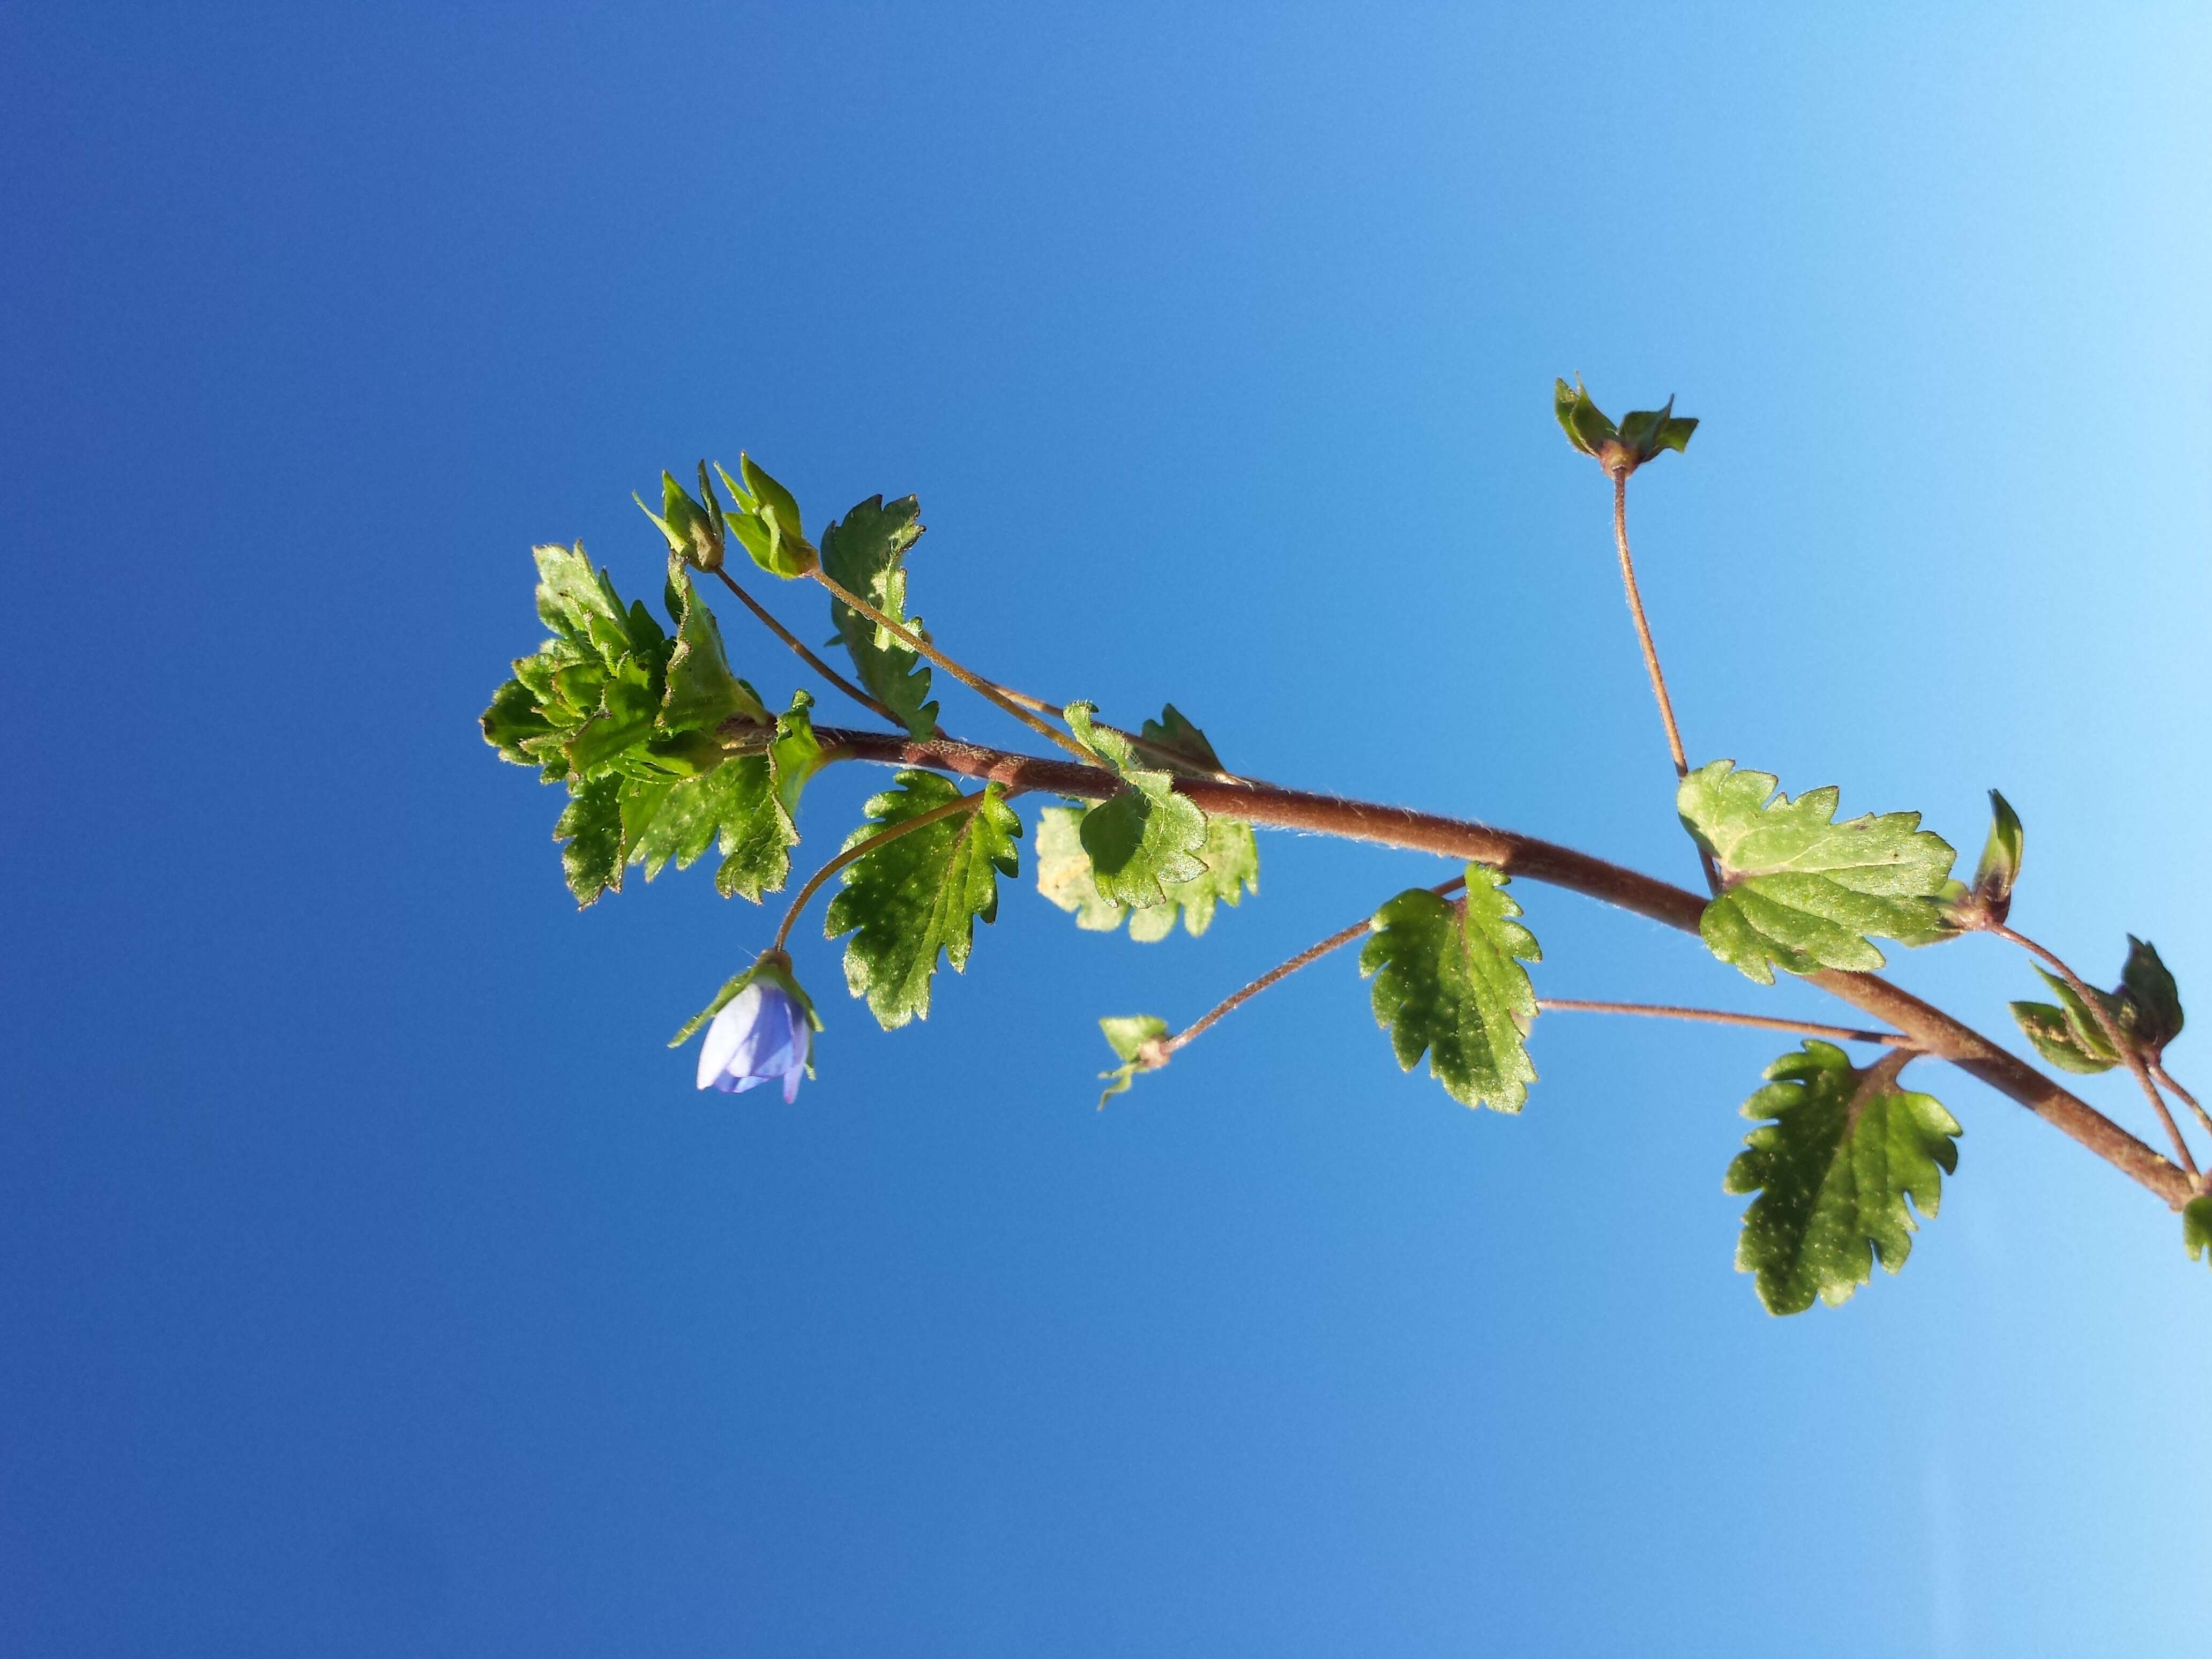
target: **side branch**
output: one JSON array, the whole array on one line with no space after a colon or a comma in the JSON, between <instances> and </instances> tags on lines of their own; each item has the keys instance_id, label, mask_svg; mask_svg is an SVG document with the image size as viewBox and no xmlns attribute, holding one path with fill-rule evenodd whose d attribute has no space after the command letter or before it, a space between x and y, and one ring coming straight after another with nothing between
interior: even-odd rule
<instances>
[{"instance_id":1,"label":"side branch","mask_svg":"<svg viewBox=\"0 0 2212 1659\"><path fill-rule=\"evenodd\" d=\"M1175 787L1206 812L1256 825L1316 833L1488 864L1506 872L1583 894L1695 935L1707 900L1692 892L1558 844L1466 820L1271 786L1229 784L1198 778L1177 778ZM2182 1170L2054 1081L1965 1024L1886 980L1869 974L1825 970L1806 976L1815 985L1890 1025L1929 1056L1951 1062L2038 1115L2175 1208L2196 1195L2194 1184ZM828 757L927 769L1076 799L1103 799L1118 791L1119 781L1102 769L945 740L915 741L895 733L816 727Z\"/></svg>"}]
</instances>

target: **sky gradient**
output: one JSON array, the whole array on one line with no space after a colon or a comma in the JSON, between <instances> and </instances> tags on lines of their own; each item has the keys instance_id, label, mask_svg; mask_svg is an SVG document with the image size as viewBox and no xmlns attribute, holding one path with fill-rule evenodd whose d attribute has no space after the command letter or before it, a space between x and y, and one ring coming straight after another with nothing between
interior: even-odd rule
<instances>
[{"instance_id":1,"label":"sky gradient","mask_svg":"<svg viewBox=\"0 0 2212 1659\"><path fill-rule=\"evenodd\" d=\"M878 1032L811 924L795 953L830 1025L801 1097L700 1095L665 1037L774 928L694 869L576 913L548 836L560 799L483 745L474 717L535 625L527 548L580 538L629 593L656 590L659 543L629 500L668 467L750 449L822 520L873 492L921 495L912 602L949 648L1009 683L1133 723L1172 698L1249 774L1480 817L1694 881L1607 537L1607 488L1552 423L1552 377L1579 373L1613 413L1674 395L1704 425L1634 485L1639 567L1693 762L1727 755L1866 811L1913 808L1971 857L1998 785L2027 824L2018 921L2109 983L2130 931L2152 938L2212 1024L2212 900L2203 880L2212 474L2212 226L2202 115L2212 37L2201 8L1771 8L111 7L27 3L0 14L0 527L16 627L0 681L15 725L0 975L0 1648L22 1654L2191 1654L2212 1617L2212 1285L2168 1212L2016 1106L1937 1066L1912 1073L1966 1124L1959 1172L1906 1267L1841 1309L1771 1320L1731 1264L1740 1201L1719 1189L1772 1036L1553 1016L1531 1038L1541 1078L1521 1117L1468 1112L1393 1064L1347 952L1264 997L1100 1115L1098 1013L1194 1015L1233 986L1447 866L1311 839L1263 836L1261 891L1200 939L1146 946L1080 933L1019 881L924 1025ZM1656 926L1522 883L1544 994L1682 999L1838 1018L1808 987L1765 993ZM2028 969L1984 939L1900 960L1899 976L2003 1036ZM809 791L802 865L836 845L884 775L845 768ZM738 667L779 705L804 674L728 605ZM1014 743L1019 730L940 683L948 726ZM769 596L805 637L830 631L814 597ZM2123 1079L2083 1092L2147 1134Z\"/></svg>"}]
</instances>

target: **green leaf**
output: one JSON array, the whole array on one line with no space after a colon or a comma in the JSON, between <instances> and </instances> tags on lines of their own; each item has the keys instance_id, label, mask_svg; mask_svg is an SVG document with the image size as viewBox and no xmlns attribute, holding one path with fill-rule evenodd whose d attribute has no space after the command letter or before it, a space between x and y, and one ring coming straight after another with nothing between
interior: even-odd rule
<instances>
[{"instance_id":1,"label":"green leaf","mask_svg":"<svg viewBox=\"0 0 2212 1659\"><path fill-rule=\"evenodd\" d=\"M1087 808L1047 806L1038 815L1036 854L1038 892L1059 908L1075 915L1079 927L1087 931L1115 931L1129 912L1100 895L1094 882L1090 859L1080 843L1079 827Z\"/></svg>"},{"instance_id":2,"label":"green leaf","mask_svg":"<svg viewBox=\"0 0 2212 1659\"><path fill-rule=\"evenodd\" d=\"M1682 453L1698 423L1695 418L1673 416L1673 397L1661 410L1632 411L1616 426L1599 410L1578 378L1571 388L1564 380L1555 380L1554 414L1574 447L1598 460L1608 474L1628 475L1666 449Z\"/></svg>"},{"instance_id":3,"label":"green leaf","mask_svg":"<svg viewBox=\"0 0 2212 1659\"><path fill-rule=\"evenodd\" d=\"M2008 1005L2011 1013L2043 1059L2063 1070L2077 1074L2096 1074L2111 1069L2118 1060L2109 1042L2097 1031L2087 1036L2076 1027L2065 1008L2027 1001L2014 1001Z\"/></svg>"},{"instance_id":4,"label":"green leaf","mask_svg":"<svg viewBox=\"0 0 2212 1659\"><path fill-rule=\"evenodd\" d=\"M1103 1017L1098 1023L1111 1048L1121 1063L1114 1070L1098 1074L1109 1084L1099 1097L1102 1110L1109 1097L1127 1091L1136 1073L1159 1068L1167 1060L1164 1051L1156 1046L1170 1034L1165 1020L1149 1015Z\"/></svg>"},{"instance_id":5,"label":"green leaf","mask_svg":"<svg viewBox=\"0 0 2212 1659\"><path fill-rule=\"evenodd\" d=\"M1085 809L1048 806L1040 812L1036 849L1037 890L1059 908L1075 915L1079 927L1090 931L1115 931L1127 917L1133 940L1154 943L1170 933L1179 915L1186 931L1194 938L1207 930L1218 901L1237 905L1245 891L1257 892L1258 860L1256 842L1249 825L1220 817L1209 818L1199 857L1206 868L1188 882L1164 884L1162 903L1130 909L1100 895L1079 833Z\"/></svg>"},{"instance_id":6,"label":"green leaf","mask_svg":"<svg viewBox=\"0 0 2212 1659\"><path fill-rule=\"evenodd\" d=\"M2119 1063L2122 1058L2094 1011L2065 979L2038 965L2036 971L2058 1000L2058 1006L2026 1002L2009 1005L2017 1022L2046 1060L2065 1070L2083 1074L2099 1073ZM2125 1030L2122 998L2091 989L2113 1025Z\"/></svg>"},{"instance_id":7,"label":"green leaf","mask_svg":"<svg viewBox=\"0 0 2212 1659\"><path fill-rule=\"evenodd\" d=\"M1602 445L1617 438L1617 428L1590 398L1577 376L1572 387L1563 379L1555 380L1555 416L1574 447L1584 454L1597 457Z\"/></svg>"},{"instance_id":8,"label":"green leaf","mask_svg":"<svg viewBox=\"0 0 2212 1659\"><path fill-rule=\"evenodd\" d=\"M2118 1024L2154 1063L2160 1059L2165 1048L2183 1031L2185 1020L2176 982L2152 945L2129 935L2130 951L2123 972L2121 990L2117 1000Z\"/></svg>"},{"instance_id":9,"label":"green leaf","mask_svg":"<svg viewBox=\"0 0 2212 1659\"><path fill-rule=\"evenodd\" d=\"M539 573L536 605L542 622L559 637L582 645L589 645L611 629L618 635L625 633L625 610L605 574L594 569L580 542L571 548L544 544L532 550ZM603 631L595 637L592 628L596 623Z\"/></svg>"},{"instance_id":10,"label":"green leaf","mask_svg":"<svg viewBox=\"0 0 2212 1659\"><path fill-rule=\"evenodd\" d=\"M916 500L912 495L885 506L880 495L862 501L825 531L821 552L823 570L831 579L921 637L927 638L920 619L907 614L905 555L922 533ZM928 701L932 672L918 655L890 633L832 595L830 611L839 636L848 650L863 688L893 711L915 738L927 738L936 731L938 704Z\"/></svg>"},{"instance_id":11,"label":"green leaf","mask_svg":"<svg viewBox=\"0 0 2212 1659\"><path fill-rule=\"evenodd\" d=\"M929 1012L932 981L940 951L955 970L963 970L971 948L973 921L995 920L998 875L1018 875L1020 819L1004 801L1002 787L994 781L979 796L963 797L957 784L933 772L902 770L894 787L866 803L867 820L847 840L847 851L883 831L965 799L976 805L899 836L851 863L842 872L843 890L830 903L823 929L826 939L853 933L843 957L847 981L854 996L864 996L884 1029L894 1030Z\"/></svg>"},{"instance_id":12,"label":"green leaf","mask_svg":"<svg viewBox=\"0 0 2212 1659\"><path fill-rule=\"evenodd\" d=\"M742 453L739 464L743 488L717 468L740 509L728 517L728 527L757 565L772 574L786 579L805 576L818 565L818 554L804 536L799 509L790 492Z\"/></svg>"},{"instance_id":13,"label":"green leaf","mask_svg":"<svg viewBox=\"0 0 2212 1659\"><path fill-rule=\"evenodd\" d=\"M2212 1196L2199 1196L2189 1201L2182 1210L2184 1246L2192 1261L2201 1259L2212 1260Z\"/></svg>"},{"instance_id":14,"label":"green leaf","mask_svg":"<svg viewBox=\"0 0 2212 1659\"><path fill-rule=\"evenodd\" d=\"M1504 890L1509 878L1488 866L1469 864L1466 896L1452 902L1425 890L1410 890L1389 900L1376 914L1359 963L1362 975L1373 975L1372 1004L1378 1024L1389 1030L1401 1068L1410 1071L1426 1051L1431 1072L1455 1101L1517 1112L1537 1075L1522 1042L1524 1025L1537 1013L1534 994L1521 961L1541 959L1537 940L1516 920L1522 910Z\"/></svg>"},{"instance_id":15,"label":"green leaf","mask_svg":"<svg viewBox=\"0 0 2212 1659\"><path fill-rule=\"evenodd\" d=\"M2009 901L2024 860L2024 829L2017 814L2000 792L1993 789L1989 792L1992 811L1992 823L1972 883L1972 892L1994 921L2002 923L2008 911Z\"/></svg>"},{"instance_id":16,"label":"green leaf","mask_svg":"<svg viewBox=\"0 0 2212 1659\"><path fill-rule=\"evenodd\" d=\"M605 890L620 890L624 848L621 805L623 780L611 774L587 780L572 781L573 794L555 827L555 838L563 842L561 857L567 882L580 907L592 905Z\"/></svg>"},{"instance_id":17,"label":"green leaf","mask_svg":"<svg viewBox=\"0 0 2212 1659\"><path fill-rule=\"evenodd\" d=\"M1678 809L1684 824L1721 867L1724 890L1706 906L1700 933L1713 953L1760 983L1772 983L1771 963L1801 975L1827 968L1868 971L1885 965L1869 934L1909 942L1940 930L1942 917L1937 905L1956 854L1940 836L1918 829L1919 815L1907 811L1832 823L1838 793L1832 787L1808 791L1794 801L1778 794L1778 779L1723 760L1689 774L1678 789Z\"/></svg>"},{"instance_id":18,"label":"green leaf","mask_svg":"<svg viewBox=\"0 0 2212 1659\"><path fill-rule=\"evenodd\" d=\"M741 896L758 903L763 892L781 890L789 874L788 848L798 842L796 829L774 787L769 757L758 753L733 757L708 775L668 786L658 811L630 840L629 861L643 864L650 881L672 860L682 870L714 846L725 855L715 882L723 896Z\"/></svg>"},{"instance_id":19,"label":"green leaf","mask_svg":"<svg viewBox=\"0 0 2212 1659\"><path fill-rule=\"evenodd\" d=\"M818 1032L824 1027L810 996L791 971L788 957L773 949L764 953L751 966L729 979L704 1008L685 1023L666 1046L678 1048L757 979L769 980L791 994L805 1013L812 1030ZM812 1045L810 1045L806 1075L814 1077Z\"/></svg>"},{"instance_id":20,"label":"green leaf","mask_svg":"<svg viewBox=\"0 0 2212 1659\"><path fill-rule=\"evenodd\" d=\"M790 819L796 820L805 785L826 763L811 723L810 711L815 701L811 694L802 690L794 692L789 710L776 718L775 736L768 750L777 795Z\"/></svg>"},{"instance_id":21,"label":"green leaf","mask_svg":"<svg viewBox=\"0 0 2212 1659\"><path fill-rule=\"evenodd\" d=\"M1146 720L1140 729L1140 736L1153 747L1182 759L1193 772L1208 775L1218 774L1225 770L1204 732L1188 720L1171 703L1164 706L1160 721Z\"/></svg>"},{"instance_id":22,"label":"green leaf","mask_svg":"<svg viewBox=\"0 0 2212 1659\"><path fill-rule=\"evenodd\" d=\"M1095 704L1075 703L1064 711L1072 731L1120 777L1126 788L1085 814L1079 834L1099 895L1113 902L1137 908L1166 902L1169 884L1191 882L1206 872L1200 854L1206 843L1207 819L1195 805L1174 791L1171 774L1138 766L1129 740L1094 723Z\"/></svg>"},{"instance_id":23,"label":"green leaf","mask_svg":"<svg viewBox=\"0 0 2212 1659\"><path fill-rule=\"evenodd\" d=\"M702 459L697 467L702 500L695 501L669 472L664 471L664 512L655 515L634 493L633 499L662 532L673 558L709 573L722 568L727 521Z\"/></svg>"},{"instance_id":24,"label":"green leaf","mask_svg":"<svg viewBox=\"0 0 2212 1659\"><path fill-rule=\"evenodd\" d=\"M672 558L669 578L670 612L678 624L674 648L665 669L665 689L658 715L659 730L671 734L695 729L711 730L736 715L765 725L770 717L757 696L731 672L715 617L697 592L688 568Z\"/></svg>"},{"instance_id":25,"label":"green leaf","mask_svg":"<svg viewBox=\"0 0 2212 1659\"><path fill-rule=\"evenodd\" d=\"M1893 1274L1910 1254L1916 1224L1906 1199L1929 1218L1940 1208L1942 1175L1955 1172L1958 1123L1934 1097L1897 1089L1893 1060L1860 1072L1833 1044L1809 1040L1766 1068L1767 1083L1741 1109L1744 1117L1769 1121L1751 1133L1728 1171L1723 1189L1733 1194L1759 1194L1745 1213L1736 1257L1738 1269L1757 1274L1758 1294L1771 1314L1802 1312L1817 1298L1838 1305L1869 1279L1874 1256Z\"/></svg>"}]
</instances>

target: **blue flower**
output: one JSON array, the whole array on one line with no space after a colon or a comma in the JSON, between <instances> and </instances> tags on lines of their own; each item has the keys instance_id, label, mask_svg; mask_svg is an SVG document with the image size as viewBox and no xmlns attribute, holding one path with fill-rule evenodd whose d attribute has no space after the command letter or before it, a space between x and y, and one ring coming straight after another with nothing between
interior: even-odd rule
<instances>
[{"instance_id":1,"label":"blue flower","mask_svg":"<svg viewBox=\"0 0 2212 1659\"><path fill-rule=\"evenodd\" d=\"M766 975L755 978L716 1012L708 1026L698 1063L697 1087L739 1093L780 1077L787 1104L794 1101L801 1076L807 1070L811 1048L810 1016L795 996Z\"/></svg>"}]
</instances>

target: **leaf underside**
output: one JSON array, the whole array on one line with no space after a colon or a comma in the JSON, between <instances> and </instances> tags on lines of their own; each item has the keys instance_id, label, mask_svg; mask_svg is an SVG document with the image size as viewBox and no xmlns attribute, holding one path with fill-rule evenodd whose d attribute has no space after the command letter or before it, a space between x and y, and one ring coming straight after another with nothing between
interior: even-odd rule
<instances>
[{"instance_id":1,"label":"leaf underside","mask_svg":"<svg viewBox=\"0 0 2212 1659\"><path fill-rule=\"evenodd\" d=\"M1519 1110L1537 1074L1522 1041L1523 1027L1537 1012L1534 994L1521 961L1541 959L1537 940L1517 920L1521 908L1504 890L1508 878L1487 866L1470 864L1466 896L1453 902L1425 890L1408 890L1379 908L1359 961L1362 975L1372 975L1371 1000L1377 1023L1389 1030L1401 1069L1411 1071L1426 1052L1431 1073L1455 1101L1509 1112Z\"/></svg>"},{"instance_id":2,"label":"leaf underside","mask_svg":"<svg viewBox=\"0 0 2212 1659\"><path fill-rule=\"evenodd\" d=\"M1797 1314L1818 1299L1838 1306L1869 1279L1874 1259L1894 1274L1909 1255L1917 1224L1907 1199L1926 1217L1938 1213L1943 1175L1955 1172L1958 1123L1933 1097L1900 1090L1852 1066L1843 1049L1815 1039L1768 1066L1767 1082L1741 1108L1744 1117L1770 1121L1751 1132L1727 1173L1723 1189L1733 1194L1759 1194L1745 1213L1736 1256L1738 1270L1754 1273L1760 1300L1775 1315Z\"/></svg>"},{"instance_id":3,"label":"leaf underside","mask_svg":"<svg viewBox=\"0 0 2212 1659\"><path fill-rule=\"evenodd\" d=\"M903 558L922 533L917 500L910 495L886 505L879 495L862 501L825 531L820 552L824 572L840 585L925 640L928 637L919 618L909 617L906 609L907 573ZM879 625L832 595L830 605L833 622L854 662L859 682L919 738L930 737L936 729L939 705L929 700L932 672L917 653Z\"/></svg>"},{"instance_id":4,"label":"leaf underside","mask_svg":"<svg viewBox=\"0 0 2212 1659\"><path fill-rule=\"evenodd\" d=\"M1159 904L1133 908L1113 902L1099 893L1079 830L1088 809L1054 806L1040 811L1036 846L1037 890L1057 907L1075 915L1078 927L1087 931L1111 932L1127 921L1130 938L1139 942L1155 942L1169 936L1179 917L1186 932L1194 937L1205 933L1218 902L1237 905L1244 893L1258 891L1258 852L1250 826L1220 817L1208 818L1205 839L1196 856L1206 868L1189 881L1163 884L1164 900Z\"/></svg>"}]
</instances>

